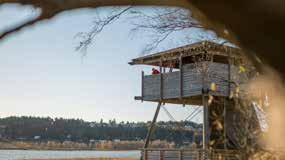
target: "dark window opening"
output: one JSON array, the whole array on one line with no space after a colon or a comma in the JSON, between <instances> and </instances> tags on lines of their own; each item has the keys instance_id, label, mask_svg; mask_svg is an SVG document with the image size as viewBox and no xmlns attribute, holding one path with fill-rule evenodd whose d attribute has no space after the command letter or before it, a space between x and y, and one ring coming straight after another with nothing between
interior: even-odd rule
<instances>
[{"instance_id":1,"label":"dark window opening","mask_svg":"<svg viewBox=\"0 0 285 160\"><path fill-rule=\"evenodd\" d=\"M214 55L213 58L213 62L220 63L228 64L228 57L227 56L219 55Z\"/></svg>"}]
</instances>

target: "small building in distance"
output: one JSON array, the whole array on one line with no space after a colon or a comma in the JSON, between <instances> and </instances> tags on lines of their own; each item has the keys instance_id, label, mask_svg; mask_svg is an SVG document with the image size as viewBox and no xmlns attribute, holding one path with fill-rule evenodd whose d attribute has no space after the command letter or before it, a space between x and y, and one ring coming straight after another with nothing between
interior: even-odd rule
<instances>
[{"instance_id":1,"label":"small building in distance","mask_svg":"<svg viewBox=\"0 0 285 160\"><path fill-rule=\"evenodd\" d=\"M4 137L5 136L6 126L4 125L0 125L0 139Z\"/></svg>"},{"instance_id":2,"label":"small building in distance","mask_svg":"<svg viewBox=\"0 0 285 160\"><path fill-rule=\"evenodd\" d=\"M41 138L41 136L34 136L34 138L32 139L36 140L40 140Z\"/></svg>"}]
</instances>

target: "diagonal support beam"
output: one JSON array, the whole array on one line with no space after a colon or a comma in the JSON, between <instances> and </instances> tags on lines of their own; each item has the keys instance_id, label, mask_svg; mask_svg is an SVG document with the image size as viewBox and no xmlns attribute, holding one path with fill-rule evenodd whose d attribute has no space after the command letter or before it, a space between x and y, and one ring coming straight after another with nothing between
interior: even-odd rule
<instances>
[{"instance_id":1,"label":"diagonal support beam","mask_svg":"<svg viewBox=\"0 0 285 160\"><path fill-rule=\"evenodd\" d=\"M154 131L156 120L157 122L157 118L161 107L162 102L159 102L157 106L157 108L154 116L150 127L148 131L144 146L144 148L147 148L149 146L149 142L152 135Z\"/></svg>"}]
</instances>

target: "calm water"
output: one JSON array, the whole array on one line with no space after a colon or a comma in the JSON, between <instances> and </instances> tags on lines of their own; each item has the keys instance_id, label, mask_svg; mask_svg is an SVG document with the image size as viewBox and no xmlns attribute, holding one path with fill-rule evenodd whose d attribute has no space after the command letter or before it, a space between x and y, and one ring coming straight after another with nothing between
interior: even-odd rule
<instances>
[{"instance_id":1,"label":"calm water","mask_svg":"<svg viewBox=\"0 0 285 160\"><path fill-rule=\"evenodd\" d=\"M137 158L137 160L140 156L140 152L138 151L47 151L27 150L0 150L0 160L16 160L37 159L44 159L65 158L93 158L102 157L119 158L119 157L126 158L124 157L131 158Z\"/></svg>"}]
</instances>

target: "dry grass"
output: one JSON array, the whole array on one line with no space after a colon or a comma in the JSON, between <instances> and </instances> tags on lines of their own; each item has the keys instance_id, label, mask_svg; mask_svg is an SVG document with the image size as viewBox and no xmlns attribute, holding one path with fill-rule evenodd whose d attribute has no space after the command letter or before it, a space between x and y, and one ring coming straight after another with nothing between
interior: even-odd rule
<instances>
[{"instance_id":1,"label":"dry grass","mask_svg":"<svg viewBox=\"0 0 285 160\"><path fill-rule=\"evenodd\" d=\"M135 160L137 159L129 158L73 158L69 159L32 159L35 160Z\"/></svg>"}]
</instances>

